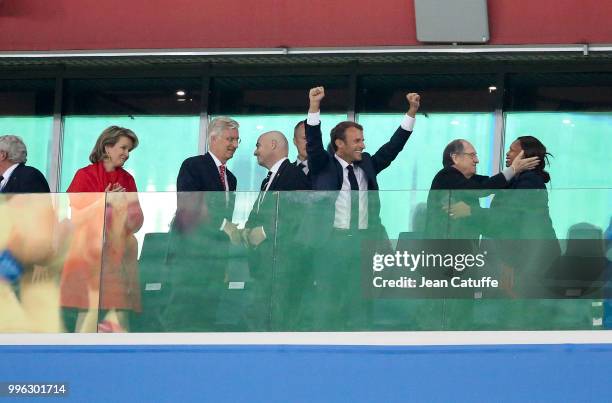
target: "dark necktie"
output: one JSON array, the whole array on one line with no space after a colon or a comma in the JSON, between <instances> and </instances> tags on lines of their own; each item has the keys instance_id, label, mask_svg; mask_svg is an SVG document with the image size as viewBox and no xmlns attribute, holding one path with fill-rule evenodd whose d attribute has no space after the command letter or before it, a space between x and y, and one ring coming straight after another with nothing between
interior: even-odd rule
<instances>
[{"instance_id":1,"label":"dark necktie","mask_svg":"<svg viewBox=\"0 0 612 403\"><path fill-rule=\"evenodd\" d=\"M300 163L296 165L300 168L305 175L309 175L308 174L309 171L307 166L304 162L300 162Z\"/></svg>"},{"instance_id":2,"label":"dark necktie","mask_svg":"<svg viewBox=\"0 0 612 403\"><path fill-rule=\"evenodd\" d=\"M269 171L266 177L262 182L260 189L261 191L265 191L269 181L270 181L271 175L272 177L272 173L273 172Z\"/></svg>"},{"instance_id":3,"label":"dark necktie","mask_svg":"<svg viewBox=\"0 0 612 403\"><path fill-rule=\"evenodd\" d=\"M219 167L219 173L222 186L222 187L224 191L227 190L225 179L226 168L224 164L221 164Z\"/></svg>"},{"instance_id":4,"label":"dark necktie","mask_svg":"<svg viewBox=\"0 0 612 403\"><path fill-rule=\"evenodd\" d=\"M259 209L264 197L266 192L266 188L270 179L272 175L272 171L269 171L265 179L263 180L260 188L260 192L258 196L257 205L257 212L259 212Z\"/></svg>"},{"instance_id":5,"label":"dark necktie","mask_svg":"<svg viewBox=\"0 0 612 403\"><path fill-rule=\"evenodd\" d=\"M352 165L347 166L348 173L348 177L351 188L351 206L350 229L358 229L359 225L359 188L356 176L355 177L354 169Z\"/></svg>"}]
</instances>

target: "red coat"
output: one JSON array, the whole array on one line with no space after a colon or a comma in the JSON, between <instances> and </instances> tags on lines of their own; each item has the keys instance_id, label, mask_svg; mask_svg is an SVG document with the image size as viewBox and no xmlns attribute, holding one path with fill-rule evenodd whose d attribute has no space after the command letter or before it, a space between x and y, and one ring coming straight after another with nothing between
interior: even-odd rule
<instances>
[{"instance_id":1,"label":"red coat","mask_svg":"<svg viewBox=\"0 0 612 403\"><path fill-rule=\"evenodd\" d=\"M121 167L112 172L107 172L101 161L78 170L69 187L71 210L74 231L62 274L61 289L61 306L83 309L93 308L108 309L123 309L140 311L140 295L137 264L137 242L133 234L142 226L143 216L136 193L104 192L109 184L119 183L128 192L137 192L135 182L132 176Z\"/></svg>"}]
</instances>

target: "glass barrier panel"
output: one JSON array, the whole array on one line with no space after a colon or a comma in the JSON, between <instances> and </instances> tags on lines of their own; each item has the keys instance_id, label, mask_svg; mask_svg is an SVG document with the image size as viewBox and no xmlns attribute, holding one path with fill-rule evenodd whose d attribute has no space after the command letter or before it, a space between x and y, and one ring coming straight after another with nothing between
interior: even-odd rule
<instances>
[{"instance_id":1,"label":"glass barrier panel","mask_svg":"<svg viewBox=\"0 0 612 403\"><path fill-rule=\"evenodd\" d=\"M332 192L312 191L276 192L108 193L0 195L0 332L152 332L476 330L547 330L602 329L605 321L604 307L612 289L609 283L612 242L611 189L538 189L526 190ZM237 198L254 200L246 220L237 224L233 219ZM382 218L400 210L394 232L390 234ZM574 208L576 199L589 200L589 208ZM486 196L490 201L484 208L479 201ZM421 205L411 200L427 200Z\"/></svg>"},{"instance_id":2,"label":"glass barrier panel","mask_svg":"<svg viewBox=\"0 0 612 403\"><path fill-rule=\"evenodd\" d=\"M110 307L125 317L122 329L137 332L261 331L270 329L271 284L273 280L277 199L277 194L270 192L260 199L258 192L183 192L177 193L109 194L106 219L105 265L102 276L109 292L117 299L109 305L102 306L105 316ZM239 226L232 223L232 216L238 197L254 200L248 219ZM168 198L169 194L175 198L175 207L169 222L167 212L173 207Z\"/></svg>"},{"instance_id":3,"label":"glass barrier panel","mask_svg":"<svg viewBox=\"0 0 612 403\"><path fill-rule=\"evenodd\" d=\"M0 194L0 308L0 332L96 332L100 287L100 277L105 204L105 194L100 193L80 194Z\"/></svg>"}]
</instances>

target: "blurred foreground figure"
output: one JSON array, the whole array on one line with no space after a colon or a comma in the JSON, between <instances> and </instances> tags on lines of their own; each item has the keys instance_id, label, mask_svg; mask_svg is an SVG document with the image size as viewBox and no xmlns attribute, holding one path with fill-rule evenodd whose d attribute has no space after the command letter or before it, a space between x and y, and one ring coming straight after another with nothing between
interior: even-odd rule
<instances>
[{"instance_id":1,"label":"blurred foreground figure","mask_svg":"<svg viewBox=\"0 0 612 403\"><path fill-rule=\"evenodd\" d=\"M38 265L48 265L54 255L54 231L56 219L49 195L21 194L10 196L0 196L0 333L11 332L62 332L59 304L59 292L54 276L41 274L49 270ZM15 294L16 287L20 290L20 298Z\"/></svg>"}]
</instances>

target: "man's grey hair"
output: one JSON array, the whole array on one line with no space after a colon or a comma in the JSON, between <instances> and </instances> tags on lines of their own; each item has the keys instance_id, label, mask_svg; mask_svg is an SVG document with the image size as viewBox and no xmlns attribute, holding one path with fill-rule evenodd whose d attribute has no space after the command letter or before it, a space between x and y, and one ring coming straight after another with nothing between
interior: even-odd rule
<instances>
[{"instance_id":1,"label":"man's grey hair","mask_svg":"<svg viewBox=\"0 0 612 403\"><path fill-rule=\"evenodd\" d=\"M452 159L452 154L461 154L464 150L464 144L466 140L461 139L457 139L450 142L445 148L443 154L443 167L448 167L453 165L454 163Z\"/></svg>"},{"instance_id":2,"label":"man's grey hair","mask_svg":"<svg viewBox=\"0 0 612 403\"><path fill-rule=\"evenodd\" d=\"M4 135L0 137L0 151L6 152L8 156L8 160L14 163L25 163L27 160L27 150L25 145L23 141L20 137L13 135Z\"/></svg>"},{"instance_id":3,"label":"man's grey hair","mask_svg":"<svg viewBox=\"0 0 612 403\"><path fill-rule=\"evenodd\" d=\"M239 129L239 123L229 117L225 116L220 116L215 118L209 123L208 128L208 139L220 135L224 131L230 129Z\"/></svg>"}]
</instances>

